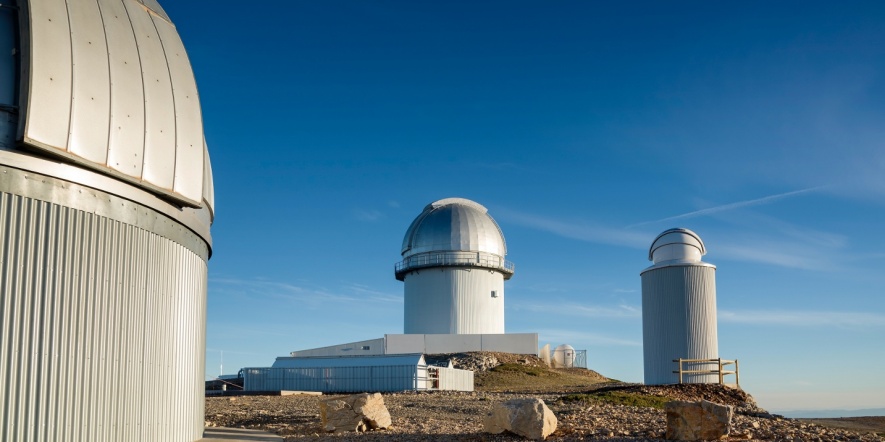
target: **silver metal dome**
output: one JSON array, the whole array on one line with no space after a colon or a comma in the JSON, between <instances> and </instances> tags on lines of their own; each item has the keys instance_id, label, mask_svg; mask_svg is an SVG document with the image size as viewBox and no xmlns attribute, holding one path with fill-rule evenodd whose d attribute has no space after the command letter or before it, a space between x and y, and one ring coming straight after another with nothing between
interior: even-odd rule
<instances>
[{"instance_id":1,"label":"silver metal dome","mask_svg":"<svg viewBox=\"0 0 885 442\"><path fill-rule=\"evenodd\" d=\"M471 200L460 198L447 198L432 203L426 206L421 214L413 221L404 238L401 254L405 257L430 251L475 251L495 254L502 257L506 255L506 244L502 233L498 225L490 215L485 207Z\"/></svg>"},{"instance_id":2,"label":"silver metal dome","mask_svg":"<svg viewBox=\"0 0 885 442\"><path fill-rule=\"evenodd\" d=\"M682 228L673 228L665 231L656 237L649 249L648 259L656 264L660 262L678 260L682 261L699 262L702 256L706 254L704 243L696 233L688 229Z\"/></svg>"},{"instance_id":3,"label":"silver metal dome","mask_svg":"<svg viewBox=\"0 0 885 442\"><path fill-rule=\"evenodd\" d=\"M408 229L404 238L401 251L404 260L397 265L396 273L399 280L408 269L441 265L477 266L503 270L508 280L513 271L513 264L504 260L506 253L506 242L500 228L485 207L471 200L460 198L446 198L434 202L426 206L422 212L412 223Z\"/></svg>"}]
</instances>

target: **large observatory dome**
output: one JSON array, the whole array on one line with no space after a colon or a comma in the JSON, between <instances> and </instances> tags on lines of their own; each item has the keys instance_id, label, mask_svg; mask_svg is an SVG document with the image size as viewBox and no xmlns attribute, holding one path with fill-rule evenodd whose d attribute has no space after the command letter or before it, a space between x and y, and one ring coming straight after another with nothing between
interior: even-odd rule
<instances>
[{"instance_id":1,"label":"large observatory dome","mask_svg":"<svg viewBox=\"0 0 885 442\"><path fill-rule=\"evenodd\" d=\"M210 229L214 218L214 187L196 80L177 27L156 0L5 0L0 3L0 233L0 349L0 440L54 441L153 440L188 442L201 439L204 428L204 387L208 261L212 250Z\"/></svg>"},{"instance_id":2,"label":"large observatory dome","mask_svg":"<svg viewBox=\"0 0 885 442\"><path fill-rule=\"evenodd\" d=\"M404 283L404 307L405 317L404 330L406 334L504 334L504 281L512 277L514 270L513 264L505 260L506 248L504 237L498 225L483 206L473 201L461 198L447 198L428 204L411 224L404 237L401 252L403 260L395 265L395 277Z\"/></svg>"},{"instance_id":3,"label":"large observatory dome","mask_svg":"<svg viewBox=\"0 0 885 442\"><path fill-rule=\"evenodd\" d=\"M503 257L506 253L506 245L502 232L485 207L471 200L460 198L447 198L432 203L426 206L421 214L412 223L403 239L402 255L406 257L426 252L445 251L471 251L491 253Z\"/></svg>"}]
</instances>

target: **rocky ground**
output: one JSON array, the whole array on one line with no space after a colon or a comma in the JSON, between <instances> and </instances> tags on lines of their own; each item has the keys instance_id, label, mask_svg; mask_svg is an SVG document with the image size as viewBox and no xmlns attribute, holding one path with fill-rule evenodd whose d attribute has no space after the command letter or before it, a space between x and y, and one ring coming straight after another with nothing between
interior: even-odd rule
<instances>
[{"instance_id":1,"label":"rocky ground","mask_svg":"<svg viewBox=\"0 0 885 442\"><path fill-rule=\"evenodd\" d=\"M285 436L287 440L369 441L396 440L425 441L499 441L522 440L519 436L482 433L482 420L494 404L515 398L537 397L543 399L559 420L557 431L546 440L557 441L595 440L616 441L645 441L662 440L666 427L664 411L658 407L668 400L707 400L735 406L736 412L731 440L814 441L883 441L874 431L884 431L881 425L852 430L831 428L814 423L771 415L757 407L751 396L742 391L715 385L646 386L607 382L598 374L584 370L534 370L539 367L533 360L506 362L510 355L499 358L498 365L488 364L477 376L493 379L498 370L503 377L511 376L511 390L503 389L503 383L493 383L492 391L462 392L405 392L384 394L384 400L394 423L389 429L359 434L330 435L323 432L319 414L319 402L331 396L247 396L206 398L206 425L260 429ZM561 379L568 386L562 389L552 388L547 381L540 388L537 379ZM526 369L520 373L517 366L522 366Z\"/></svg>"}]
</instances>

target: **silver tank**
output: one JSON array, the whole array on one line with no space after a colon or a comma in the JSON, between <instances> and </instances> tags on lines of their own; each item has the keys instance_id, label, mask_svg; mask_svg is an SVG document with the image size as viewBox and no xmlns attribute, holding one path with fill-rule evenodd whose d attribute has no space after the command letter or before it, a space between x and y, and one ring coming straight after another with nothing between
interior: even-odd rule
<instances>
[{"instance_id":1,"label":"silver tank","mask_svg":"<svg viewBox=\"0 0 885 442\"><path fill-rule=\"evenodd\" d=\"M461 198L449 198L430 203L414 220L405 234L401 251L403 260L395 266L395 277L404 282L405 303L404 334L471 334L504 333L504 282L514 274L514 265L506 260L506 244L502 232L485 207L473 201Z\"/></svg>"},{"instance_id":2,"label":"silver tank","mask_svg":"<svg viewBox=\"0 0 885 442\"><path fill-rule=\"evenodd\" d=\"M210 227L214 217L213 182L195 79L179 35L163 9L154 0L13 0L0 3L0 282L0 440L56 441L200 440L202 435L207 262L211 254Z\"/></svg>"},{"instance_id":3,"label":"silver tank","mask_svg":"<svg viewBox=\"0 0 885 442\"><path fill-rule=\"evenodd\" d=\"M701 257L706 254L704 243L695 232L681 227L664 231L651 243L648 258L654 264L641 272L642 289L643 344L644 362L644 383L650 385L679 383L676 359L718 359L717 319L716 308L715 266L701 261ZM718 383L718 375L704 374L692 374L683 376L683 383ZM683 365L683 369L693 370L716 369L716 363L691 363Z\"/></svg>"}]
</instances>

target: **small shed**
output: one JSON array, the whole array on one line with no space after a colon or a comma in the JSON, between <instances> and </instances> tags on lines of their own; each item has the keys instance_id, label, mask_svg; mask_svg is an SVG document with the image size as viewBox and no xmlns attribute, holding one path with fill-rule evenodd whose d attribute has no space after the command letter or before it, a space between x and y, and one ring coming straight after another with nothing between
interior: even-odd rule
<instances>
[{"instance_id":1,"label":"small shed","mask_svg":"<svg viewBox=\"0 0 885 442\"><path fill-rule=\"evenodd\" d=\"M249 391L278 391L285 390L318 391L326 393L387 392L413 390L440 390L473 391L473 371L436 367L428 367L423 354L400 354L398 355L377 355L322 357L278 357L271 368L244 368L244 390Z\"/></svg>"}]
</instances>

